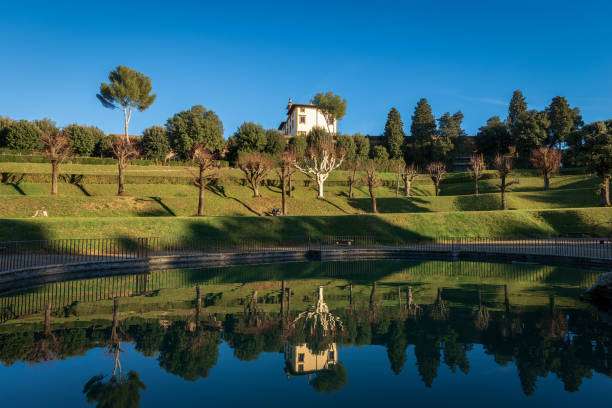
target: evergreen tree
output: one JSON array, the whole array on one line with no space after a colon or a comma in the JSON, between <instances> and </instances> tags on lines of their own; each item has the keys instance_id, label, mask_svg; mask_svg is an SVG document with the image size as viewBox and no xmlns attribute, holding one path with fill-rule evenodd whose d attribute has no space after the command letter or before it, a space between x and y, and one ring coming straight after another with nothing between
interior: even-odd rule
<instances>
[{"instance_id":1,"label":"evergreen tree","mask_svg":"<svg viewBox=\"0 0 612 408\"><path fill-rule=\"evenodd\" d=\"M160 126L153 126L143 131L142 146L144 155L149 159L159 162L164 162L171 150L167 128Z\"/></svg>"},{"instance_id":2,"label":"evergreen tree","mask_svg":"<svg viewBox=\"0 0 612 408\"><path fill-rule=\"evenodd\" d=\"M457 137L465 136L465 132L461 127L464 116L461 111L459 111L452 115L448 112L438 119L438 130L431 146L431 156L432 160L443 161L450 164L450 160L449 153L453 150Z\"/></svg>"},{"instance_id":3,"label":"evergreen tree","mask_svg":"<svg viewBox=\"0 0 612 408\"><path fill-rule=\"evenodd\" d=\"M188 110L182 111L169 118L166 125L172 149L182 158L188 158L193 150L195 143L213 153L221 151L224 145L222 123L214 111L208 110L200 105L196 105Z\"/></svg>"},{"instance_id":4,"label":"evergreen tree","mask_svg":"<svg viewBox=\"0 0 612 408\"><path fill-rule=\"evenodd\" d=\"M270 129L266 131L266 145L264 149L264 152L274 157L279 157L285 150L287 144L284 135L279 131L275 129Z\"/></svg>"},{"instance_id":5,"label":"evergreen tree","mask_svg":"<svg viewBox=\"0 0 612 408\"><path fill-rule=\"evenodd\" d=\"M579 127L582 121L579 109L577 108L571 108L565 98L560 96L556 96L552 100L551 104L546 110L550 125L548 131L548 145L551 147L562 143L571 132Z\"/></svg>"},{"instance_id":6,"label":"evergreen tree","mask_svg":"<svg viewBox=\"0 0 612 408\"><path fill-rule=\"evenodd\" d=\"M426 152L426 147L431 144L436 132L436 121L432 111L431 107L425 98L423 98L418 101L412 118L411 129L411 135L419 155L418 160L421 165L431 161L430 152Z\"/></svg>"},{"instance_id":7,"label":"evergreen tree","mask_svg":"<svg viewBox=\"0 0 612 408\"><path fill-rule=\"evenodd\" d=\"M499 154L506 154L510 152L513 147L513 143L512 136L504 122L502 122L498 116L494 116L487 121L487 125L480 128L476 136L476 142L479 152L483 154L490 159Z\"/></svg>"},{"instance_id":8,"label":"evergreen tree","mask_svg":"<svg viewBox=\"0 0 612 408\"><path fill-rule=\"evenodd\" d=\"M515 90L509 105L507 124L509 127L511 132L514 132L514 128L523 114L527 113L527 104L523 95L521 91Z\"/></svg>"},{"instance_id":9,"label":"evergreen tree","mask_svg":"<svg viewBox=\"0 0 612 408\"><path fill-rule=\"evenodd\" d=\"M244 122L230 138L228 142L228 152L231 161L236 161L240 153L260 153L264 152L268 143L268 140L265 129L259 124L251 122Z\"/></svg>"},{"instance_id":10,"label":"evergreen tree","mask_svg":"<svg viewBox=\"0 0 612 408\"><path fill-rule=\"evenodd\" d=\"M78 125L77 123L66 126L63 130L70 139L74 154L78 156L91 156L94 152L96 145L105 135L101 130L95 127Z\"/></svg>"},{"instance_id":11,"label":"evergreen tree","mask_svg":"<svg viewBox=\"0 0 612 408\"><path fill-rule=\"evenodd\" d=\"M17 151L29 153L36 150L40 150L42 148L41 131L34 123L24 120L18 120L20 121L15 121L10 124L6 131L6 146L9 148Z\"/></svg>"},{"instance_id":12,"label":"evergreen tree","mask_svg":"<svg viewBox=\"0 0 612 408\"><path fill-rule=\"evenodd\" d=\"M395 108L391 108L386 121L384 133L384 142L390 157L394 159L402 157L402 153L404 141L404 136L403 125L399 111Z\"/></svg>"}]
</instances>

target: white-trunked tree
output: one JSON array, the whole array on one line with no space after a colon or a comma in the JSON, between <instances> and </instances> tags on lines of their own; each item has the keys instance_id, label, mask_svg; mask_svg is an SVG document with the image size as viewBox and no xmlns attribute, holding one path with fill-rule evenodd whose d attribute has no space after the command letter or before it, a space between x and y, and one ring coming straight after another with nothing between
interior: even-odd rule
<instances>
[{"instance_id":1,"label":"white-trunked tree","mask_svg":"<svg viewBox=\"0 0 612 408\"><path fill-rule=\"evenodd\" d=\"M324 198L324 184L331 172L340 167L343 161L344 157L343 153L336 148L333 138L324 128L314 126L308 134L307 139L307 148L303 159L295 163L295 167L301 172L317 183L318 191L318 198Z\"/></svg>"}]
</instances>

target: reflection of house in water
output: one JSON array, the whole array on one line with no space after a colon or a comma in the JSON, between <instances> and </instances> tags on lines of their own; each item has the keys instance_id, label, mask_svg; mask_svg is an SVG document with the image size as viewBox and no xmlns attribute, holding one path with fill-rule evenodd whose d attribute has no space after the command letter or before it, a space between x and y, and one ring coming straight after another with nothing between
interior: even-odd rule
<instances>
[{"instance_id":1,"label":"reflection of house in water","mask_svg":"<svg viewBox=\"0 0 612 408\"><path fill-rule=\"evenodd\" d=\"M326 350L316 353L310 350L306 344L292 345L288 342L285 342L284 353L286 364L286 371L288 378L293 375L307 375L315 373L319 371L329 369L338 362L338 352L336 343L331 343Z\"/></svg>"}]
</instances>

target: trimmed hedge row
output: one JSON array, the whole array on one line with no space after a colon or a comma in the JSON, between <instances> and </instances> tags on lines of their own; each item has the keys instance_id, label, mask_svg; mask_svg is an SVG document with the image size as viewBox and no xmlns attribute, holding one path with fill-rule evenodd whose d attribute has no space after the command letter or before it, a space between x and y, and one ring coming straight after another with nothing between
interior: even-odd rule
<instances>
[{"instance_id":1,"label":"trimmed hedge row","mask_svg":"<svg viewBox=\"0 0 612 408\"><path fill-rule=\"evenodd\" d=\"M48 158L42 155L35 154L27 155L22 155L11 153L2 153L0 156L0 162L5 163L47 163L49 162ZM96 165L117 165L117 160L113 158L85 157L70 157L64 162L71 164ZM131 165L146 166L158 164L151 160L143 159L137 159L130 162ZM178 160L171 160L164 165L169 166L189 166L193 165L192 163ZM229 167L229 162L222 160L220 161L221 167Z\"/></svg>"}]
</instances>

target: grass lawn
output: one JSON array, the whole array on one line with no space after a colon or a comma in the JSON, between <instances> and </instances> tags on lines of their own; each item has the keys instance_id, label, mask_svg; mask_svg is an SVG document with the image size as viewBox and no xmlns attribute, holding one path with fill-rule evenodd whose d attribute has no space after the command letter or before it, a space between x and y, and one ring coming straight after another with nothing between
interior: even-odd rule
<instances>
[{"instance_id":1,"label":"grass lawn","mask_svg":"<svg viewBox=\"0 0 612 408\"><path fill-rule=\"evenodd\" d=\"M25 240L71 238L121 237L127 238L148 237L174 237L187 242L207 238L238 240L242 239L279 240L288 237L343 235L360 235L369 234L390 239L409 240L442 237L450 238L471 237L543 237L575 232L588 232L601 236L612 236L612 208L584 208L578 209L494 211L470 212L466 211L427 213L331 216L243 217L62 217L36 218L0 218L0 240Z\"/></svg>"}]
</instances>

